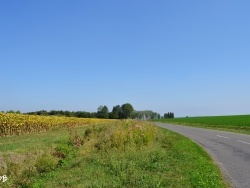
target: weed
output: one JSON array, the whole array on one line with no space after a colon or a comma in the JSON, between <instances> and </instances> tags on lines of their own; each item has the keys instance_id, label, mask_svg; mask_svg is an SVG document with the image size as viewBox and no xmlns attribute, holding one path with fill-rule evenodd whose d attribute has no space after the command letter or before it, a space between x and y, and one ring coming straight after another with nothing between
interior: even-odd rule
<instances>
[{"instance_id":1,"label":"weed","mask_svg":"<svg viewBox=\"0 0 250 188\"><path fill-rule=\"evenodd\" d=\"M58 162L52 155L48 154L45 154L43 155L37 159L37 161L35 165L36 168L39 173L47 173L52 171L55 170L56 166L57 166Z\"/></svg>"},{"instance_id":2,"label":"weed","mask_svg":"<svg viewBox=\"0 0 250 188\"><path fill-rule=\"evenodd\" d=\"M55 153L54 151L53 155L59 158L63 158L63 159L67 157L72 150L72 147L71 149L70 145L65 144L62 144L58 145L55 149Z\"/></svg>"},{"instance_id":3,"label":"weed","mask_svg":"<svg viewBox=\"0 0 250 188\"><path fill-rule=\"evenodd\" d=\"M99 125L81 128L72 129L69 135L65 135L65 131L58 130L58 132L48 132L36 140L36 148L40 145L43 150L37 150L33 151L32 155L23 155L12 153L12 160L16 162L9 166L9 161L6 162L7 154L2 157L8 168L8 173L17 171L16 176L13 174L7 174L10 179L8 182L8 187L34 187L38 188L49 187L59 188L60 187L161 187L171 187L176 188L183 187L187 188L196 187L212 187L216 188L225 187L218 169L214 165L208 155L198 146L186 138L172 132L156 127L144 122L126 120L106 125ZM25 142L29 151L22 149L22 153L29 152L35 147L27 142ZM29 167L24 168L26 162L29 161ZM14 144L13 151L20 146ZM51 143L50 148L43 145ZM39 136L35 134L34 139ZM16 168L16 164L20 165Z\"/></svg>"},{"instance_id":4,"label":"weed","mask_svg":"<svg viewBox=\"0 0 250 188\"><path fill-rule=\"evenodd\" d=\"M75 129L73 132L73 129L69 129L69 136L70 134L68 144L76 147L79 147L83 145L83 140L82 135L81 137Z\"/></svg>"}]
</instances>

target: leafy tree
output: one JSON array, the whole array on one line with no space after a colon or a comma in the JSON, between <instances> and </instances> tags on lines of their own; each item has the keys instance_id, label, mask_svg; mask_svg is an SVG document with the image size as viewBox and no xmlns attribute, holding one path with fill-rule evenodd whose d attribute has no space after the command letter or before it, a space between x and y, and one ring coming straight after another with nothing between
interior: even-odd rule
<instances>
[{"instance_id":1,"label":"leafy tree","mask_svg":"<svg viewBox=\"0 0 250 188\"><path fill-rule=\"evenodd\" d=\"M169 112L164 114L164 118L174 118L174 113L173 112Z\"/></svg>"},{"instance_id":2,"label":"leafy tree","mask_svg":"<svg viewBox=\"0 0 250 188\"><path fill-rule=\"evenodd\" d=\"M69 111L65 111L64 113L66 117L72 117L74 115Z\"/></svg>"},{"instance_id":3,"label":"leafy tree","mask_svg":"<svg viewBox=\"0 0 250 188\"><path fill-rule=\"evenodd\" d=\"M7 113L20 114L22 113L18 110L16 111L12 110L10 110L5 113Z\"/></svg>"},{"instance_id":4,"label":"leafy tree","mask_svg":"<svg viewBox=\"0 0 250 188\"><path fill-rule=\"evenodd\" d=\"M112 112L107 113L109 114L109 119L114 119L113 116Z\"/></svg>"},{"instance_id":5,"label":"leafy tree","mask_svg":"<svg viewBox=\"0 0 250 188\"><path fill-rule=\"evenodd\" d=\"M134 111L132 117L134 119L140 119L144 120L151 119L158 119L160 118L160 114L157 113L150 110L146 110L142 111Z\"/></svg>"},{"instance_id":6,"label":"leafy tree","mask_svg":"<svg viewBox=\"0 0 250 188\"><path fill-rule=\"evenodd\" d=\"M51 110L49 113L49 115L57 115L59 113L55 110Z\"/></svg>"},{"instance_id":7,"label":"leafy tree","mask_svg":"<svg viewBox=\"0 0 250 188\"><path fill-rule=\"evenodd\" d=\"M34 112L34 114L41 115L48 115L48 112L45 110L39 110L41 111Z\"/></svg>"},{"instance_id":8,"label":"leafy tree","mask_svg":"<svg viewBox=\"0 0 250 188\"><path fill-rule=\"evenodd\" d=\"M103 107L102 105L98 107L97 116L99 118L103 118L108 119L109 118L109 114L108 107L104 105Z\"/></svg>"},{"instance_id":9,"label":"leafy tree","mask_svg":"<svg viewBox=\"0 0 250 188\"><path fill-rule=\"evenodd\" d=\"M122 109L120 105L115 105L117 106L114 106L112 110L111 117L113 119L119 119L121 115Z\"/></svg>"},{"instance_id":10,"label":"leafy tree","mask_svg":"<svg viewBox=\"0 0 250 188\"><path fill-rule=\"evenodd\" d=\"M132 105L130 103L126 103L122 105L121 108L121 113L119 118L122 119L126 119L131 117L134 110Z\"/></svg>"}]
</instances>

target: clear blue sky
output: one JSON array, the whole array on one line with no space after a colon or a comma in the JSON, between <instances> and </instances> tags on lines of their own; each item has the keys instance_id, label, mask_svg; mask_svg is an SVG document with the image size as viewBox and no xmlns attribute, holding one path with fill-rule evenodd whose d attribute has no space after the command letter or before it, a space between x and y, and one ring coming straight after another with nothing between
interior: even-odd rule
<instances>
[{"instance_id":1,"label":"clear blue sky","mask_svg":"<svg viewBox=\"0 0 250 188\"><path fill-rule=\"evenodd\" d=\"M1 71L0 110L19 110L23 112L41 110L47 110L96 111L99 105L107 105L110 111L114 105L130 102L136 110L151 110L161 113L172 111L178 116L190 116L236 114L250 114L250 10L250 1L246 0L237 1L233 0L192 1L180 0L175 1L129 0L83 0L67 1L63 0L21 1L0 1L0 59Z\"/></svg>"}]
</instances>

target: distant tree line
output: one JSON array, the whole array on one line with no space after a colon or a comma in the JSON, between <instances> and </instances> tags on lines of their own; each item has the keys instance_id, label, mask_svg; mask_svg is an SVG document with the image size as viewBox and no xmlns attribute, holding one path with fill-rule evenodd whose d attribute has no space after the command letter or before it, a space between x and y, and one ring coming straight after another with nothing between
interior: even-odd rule
<instances>
[{"instance_id":1,"label":"distant tree line","mask_svg":"<svg viewBox=\"0 0 250 188\"><path fill-rule=\"evenodd\" d=\"M16 114L20 114L22 113L18 110L16 111L12 110L10 110L5 112L3 111L0 112L5 113L11 113Z\"/></svg>"},{"instance_id":2,"label":"distant tree line","mask_svg":"<svg viewBox=\"0 0 250 188\"><path fill-rule=\"evenodd\" d=\"M52 116L75 117L82 118L94 118L115 119L129 119L127 118L142 120L158 119L165 118L174 118L174 113L172 112L165 113L163 117L158 113L150 110L138 111L134 110L133 106L129 103L125 103L125 104L113 106L112 111L109 111L108 107L106 105L102 105L97 108L97 112L76 111L72 111L54 110L49 111L43 110L32 112L24 113L27 114L31 115ZM6 111L6 113L16 113L20 114L21 112L20 111L16 111L10 110L11 111Z\"/></svg>"},{"instance_id":3,"label":"distant tree line","mask_svg":"<svg viewBox=\"0 0 250 188\"><path fill-rule=\"evenodd\" d=\"M61 116L70 117L89 118L96 118L115 119L125 119L132 118L132 117L134 110L133 106L129 103L126 103L122 105L118 105L114 106L111 112L109 112L108 108L106 105L102 105L98 107L97 112L75 111L77 112L72 111L52 110L50 111L42 110L34 112L29 112L24 114L34 115L53 116Z\"/></svg>"},{"instance_id":4,"label":"distant tree line","mask_svg":"<svg viewBox=\"0 0 250 188\"><path fill-rule=\"evenodd\" d=\"M74 112L76 111L70 111L54 110L48 111L44 110L40 110L40 111L33 112L29 112L25 114L34 115L51 116L58 116L71 117L88 118L96 118L97 114L96 112L92 112L78 111Z\"/></svg>"},{"instance_id":5,"label":"distant tree line","mask_svg":"<svg viewBox=\"0 0 250 188\"><path fill-rule=\"evenodd\" d=\"M164 114L164 118L174 118L174 113L173 112L169 112Z\"/></svg>"}]
</instances>

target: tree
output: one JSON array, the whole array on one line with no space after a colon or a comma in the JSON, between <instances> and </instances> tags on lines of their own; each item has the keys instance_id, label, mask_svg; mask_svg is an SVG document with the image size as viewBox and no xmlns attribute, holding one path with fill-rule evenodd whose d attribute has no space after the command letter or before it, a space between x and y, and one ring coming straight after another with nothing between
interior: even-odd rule
<instances>
[{"instance_id":1,"label":"tree","mask_svg":"<svg viewBox=\"0 0 250 188\"><path fill-rule=\"evenodd\" d=\"M121 113L119 118L122 119L126 119L131 117L134 110L132 105L130 103L126 103L122 105L121 108Z\"/></svg>"},{"instance_id":2,"label":"tree","mask_svg":"<svg viewBox=\"0 0 250 188\"><path fill-rule=\"evenodd\" d=\"M108 119L109 118L109 114L108 107L104 105L103 107L102 105L98 107L97 116L99 118L103 118Z\"/></svg>"},{"instance_id":3,"label":"tree","mask_svg":"<svg viewBox=\"0 0 250 188\"><path fill-rule=\"evenodd\" d=\"M153 110L145 110L143 111L134 111L132 115L132 118L135 119L147 120L150 119L158 119L160 118L160 114L157 113L152 111Z\"/></svg>"},{"instance_id":4,"label":"tree","mask_svg":"<svg viewBox=\"0 0 250 188\"><path fill-rule=\"evenodd\" d=\"M122 110L120 105L115 105L117 106L114 106L112 110L111 117L113 119L119 119L121 115Z\"/></svg>"},{"instance_id":5,"label":"tree","mask_svg":"<svg viewBox=\"0 0 250 188\"><path fill-rule=\"evenodd\" d=\"M12 110L10 110L5 113L7 113L20 114L22 113L18 110L16 111Z\"/></svg>"},{"instance_id":6,"label":"tree","mask_svg":"<svg viewBox=\"0 0 250 188\"><path fill-rule=\"evenodd\" d=\"M113 116L112 112L107 113L109 114L109 119L114 119Z\"/></svg>"},{"instance_id":7,"label":"tree","mask_svg":"<svg viewBox=\"0 0 250 188\"><path fill-rule=\"evenodd\" d=\"M169 118L169 111L168 113L164 113L164 118Z\"/></svg>"},{"instance_id":8,"label":"tree","mask_svg":"<svg viewBox=\"0 0 250 188\"><path fill-rule=\"evenodd\" d=\"M169 112L164 114L164 118L174 118L174 113L173 112Z\"/></svg>"}]
</instances>

